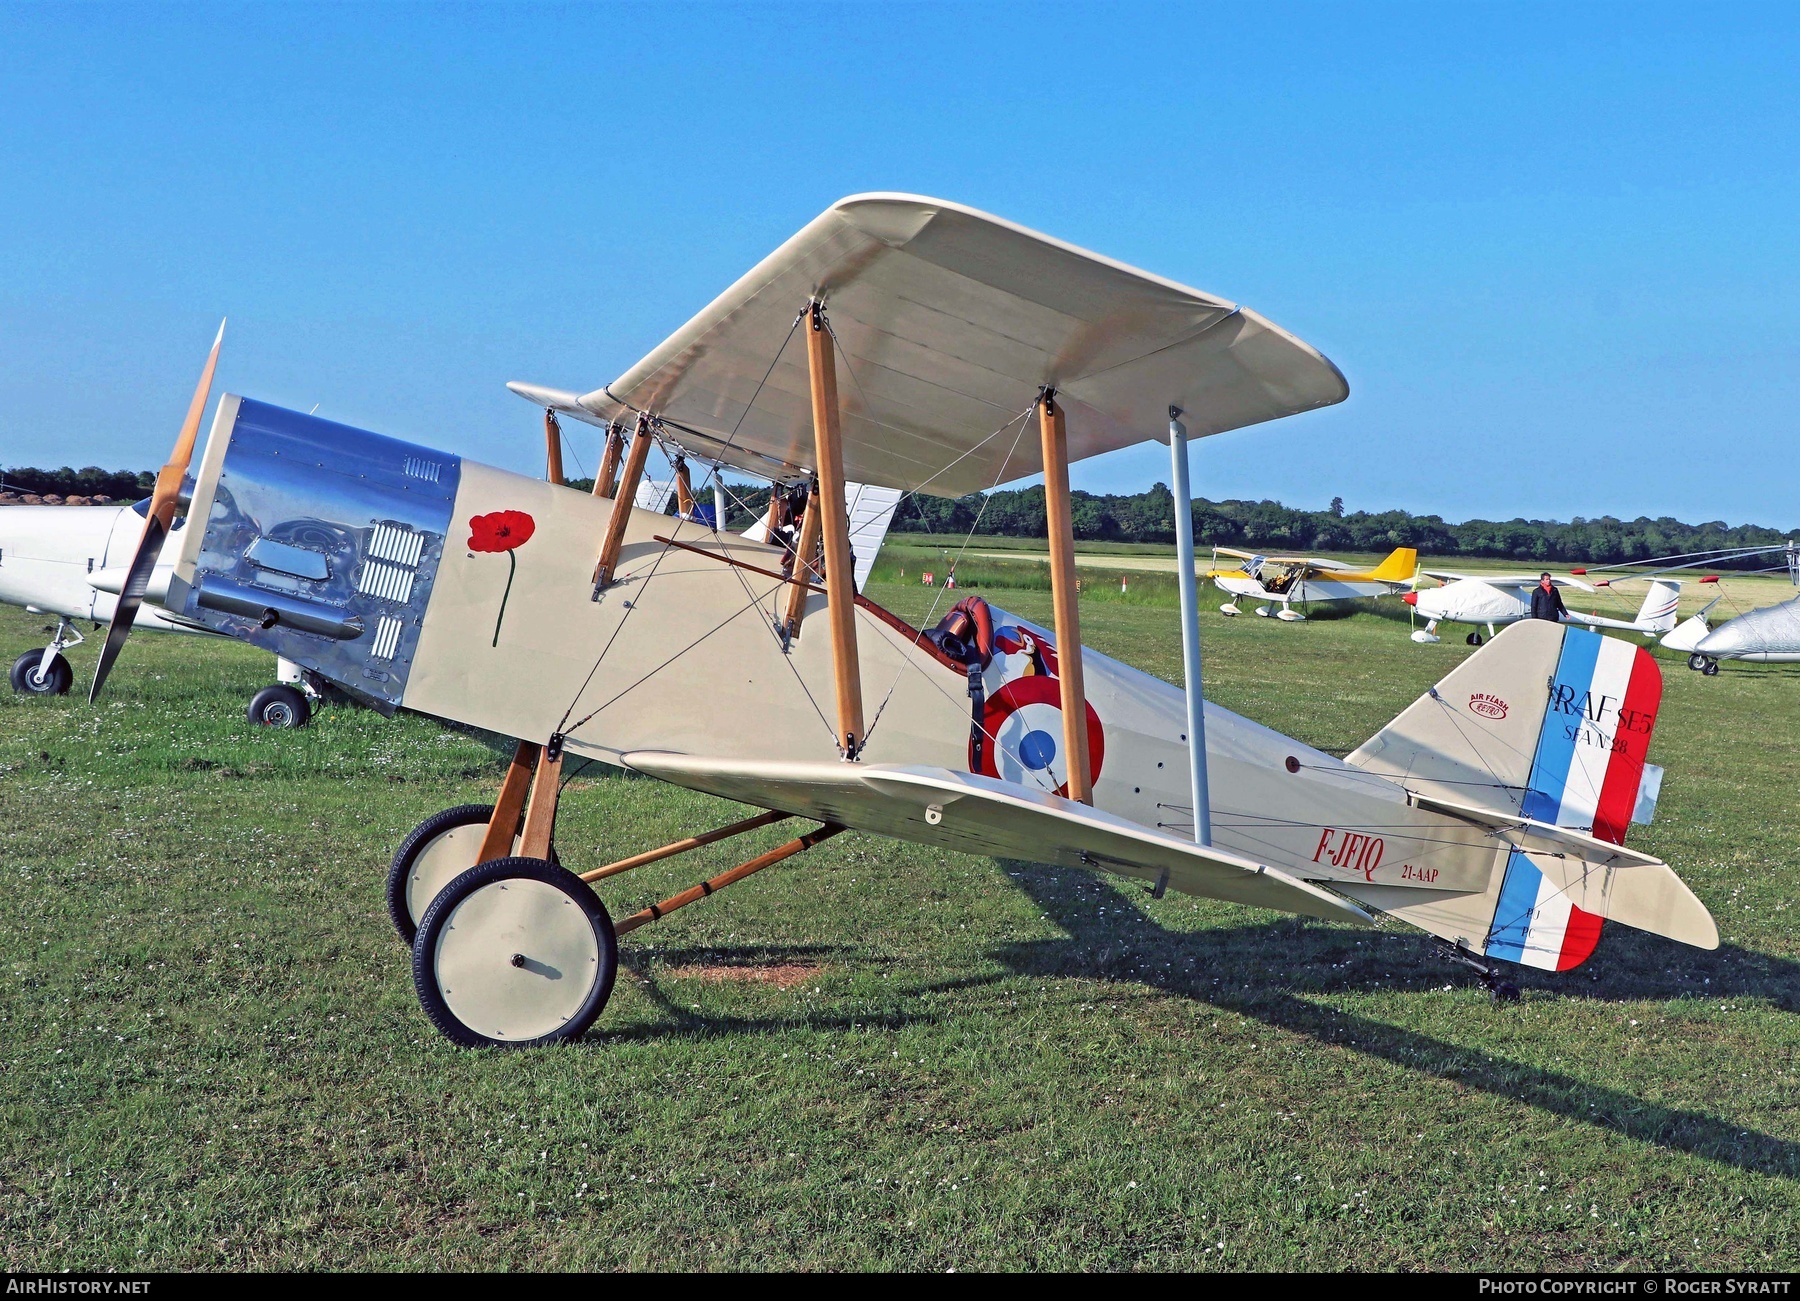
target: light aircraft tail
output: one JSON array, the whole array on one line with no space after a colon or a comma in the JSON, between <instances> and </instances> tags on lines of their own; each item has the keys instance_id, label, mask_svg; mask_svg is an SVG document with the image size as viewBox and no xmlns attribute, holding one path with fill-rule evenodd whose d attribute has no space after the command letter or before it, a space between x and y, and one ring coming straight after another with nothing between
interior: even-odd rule
<instances>
[{"instance_id":1,"label":"light aircraft tail","mask_svg":"<svg viewBox=\"0 0 1800 1301\"><path fill-rule=\"evenodd\" d=\"M1417 567L1417 549L1408 547L1394 549L1378 566L1368 572L1371 579L1389 582L1407 582L1414 578Z\"/></svg>"},{"instance_id":2,"label":"light aircraft tail","mask_svg":"<svg viewBox=\"0 0 1800 1301\"><path fill-rule=\"evenodd\" d=\"M1399 781L1420 804L1487 825L1513 849L1484 892L1433 896L1388 887L1353 887L1345 892L1475 952L1545 969L1568 970L1591 955L1607 918L1704 948L1717 947L1717 930L1708 912L1665 863L1621 848L1630 822L1649 820L1660 788L1661 769L1644 762L1660 705L1662 682L1657 663L1646 651L1624 641L1545 621L1525 621L1505 629L1350 756L1348 763Z\"/></svg>"},{"instance_id":3,"label":"light aircraft tail","mask_svg":"<svg viewBox=\"0 0 1800 1301\"><path fill-rule=\"evenodd\" d=\"M1652 581L1639 612L1636 622L1644 632L1661 634L1670 632L1676 627L1681 585L1679 581L1658 579Z\"/></svg>"}]
</instances>

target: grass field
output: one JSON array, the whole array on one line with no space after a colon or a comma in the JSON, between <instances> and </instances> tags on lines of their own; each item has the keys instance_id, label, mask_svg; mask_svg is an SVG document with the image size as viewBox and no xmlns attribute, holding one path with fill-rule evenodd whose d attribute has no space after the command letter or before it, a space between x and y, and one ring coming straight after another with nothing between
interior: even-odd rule
<instances>
[{"instance_id":1,"label":"grass field","mask_svg":"<svg viewBox=\"0 0 1800 1301\"><path fill-rule=\"evenodd\" d=\"M412 824L447 804L492 798L505 745L419 719L331 709L303 733L254 732L241 712L272 663L237 645L139 635L100 705L0 696L0 1261L7 1269L268 1267L1331 1268L1794 1268L1800 1257L1800 808L1800 669L1729 666L1709 680L1665 662L1668 692L1652 758L1670 768L1657 821L1632 842L1673 861L1719 918L1724 946L1709 954L1612 927L1588 967L1562 976L1526 973L1522 1003L1498 1006L1416 932L1340 929L1018 863L945 855L852 834L629 938L614 1003L584 1042L537 1053L459 1052L429 1028L380 898L387 857ZM1325 749L1350 749L1469 652L1461 645L1413 646L1393 619L1365 612L1298 625L1206 616L1209 696ZM640 779L589 772L571 782L558 832L564 862L582 868L733 817L732 805ZM1173 610L1097 600L1085 612L1089 644L1167 677L1179 672ZM617 916L760 847L739 844L634 872L605 896ZM0 638L9 655L35 642L40 619L4 611ZM915 618L937 594L898 585L871 593ZM1048 619L1047 594L999 594L1018 615ZM84 687L98 638L72 654Z\"/></svg>"}]
</instances>

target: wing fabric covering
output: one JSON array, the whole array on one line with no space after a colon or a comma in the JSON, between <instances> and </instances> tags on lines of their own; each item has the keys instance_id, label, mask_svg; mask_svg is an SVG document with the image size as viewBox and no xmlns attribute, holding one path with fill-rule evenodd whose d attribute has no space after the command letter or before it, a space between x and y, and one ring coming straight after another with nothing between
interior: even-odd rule
<instances>
[{"instance_id":1,"label":"wing fabric covering","mask_svg":"<svg viewBox=\"0 0 1800 1301\"><path fill-rule=\"evenodd\" d=\"M956 497L1040 471L1039 442L1010 427L1030 409L1043 385L1054 386L1066 411L1072 461L1166 435L1170 406L1180 406L1191 436L1213 434L1340 402L1349 392L1341 373L1318 352L1253 311L961 205L909 194L867 194L844 199L820 215L609 386L580 395L523 384L511 386L523 397L600 425L645 409L667 421L666 433L695 453L764 476L791 477L815 467L806 350L785 343L798 313L815 297L824 301L837 341L845 473L852 481Z\"/></svg>"},{"instance_id":2,"label":"wing fabric covering","mask_svg":"<svg viewBox=\"0 0 1800 1301\"><path fill-rule=\"evenodd\" d=\"M1490 827L1512 849L1486 893L1423 897L1381 886L1347 886L1345 892L1476 952L1543 969L1569 970L1591 956L1606 918L1703 948L1717 948L1718 930L1706 909L1665 862L1621 847L1639 792L1661 697L1660 669L1646 651L1624 641L1545 621L1525 621L1505 629L1349 757L1347 763L1398 781L1422 805Z\"/></svg>"},{"instance_id":3,"label":"wing fabric covering","mask_svg":"<svg viewBox=\"0 0 1800 1301\"><path fill-rule=\"evenodd\" d=\"M977 775L924 766L725 760L663 752L633 752L623 757L630 767L670 782L748 803L944 849L1108 871L1155 882L1167 872L1169 888L1185 893L1338 921L1369 922L1367 914L1330 892L1278 870L1233 854L1206 849L1068 800Z\"/></svg>"}]
</instances>

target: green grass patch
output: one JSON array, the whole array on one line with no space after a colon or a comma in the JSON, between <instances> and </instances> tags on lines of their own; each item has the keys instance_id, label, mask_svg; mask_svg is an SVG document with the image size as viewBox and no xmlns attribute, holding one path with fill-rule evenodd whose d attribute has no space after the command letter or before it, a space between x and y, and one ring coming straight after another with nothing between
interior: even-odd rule
<instances>
[{"instance_id":1,"label":"green grass patch","mask_svg":"<svg viewBox=\"0 0 1800 1301\"><path fill-rule=\"evenodd\" d=\"M135 637L97 710L81 698L98 639L75 651L78 692L59 700L0 698L0 1261L8 1270L355 1267L1792 1269L1800 1241L1800 946L1795 939L1800 671L1731 665L1709 680L1664 661L1669 690L1653 757L1670 768L1658 821L1633 842L1672 860L1719 918L1724 947L1706 954L1614 927L1581 971L1523 976L1524 1002L1499 1007L1412 931L1363 932L1142 890L1107 878L921 849L852 833L629 938L613 1006L585 1041L546 1053L460 1052L421 1015L380 895L387 858L408 829L437 808L491 797L509 746L421 718L329 709L304 733L252 730L241 712L273 662L239 645L147 634ZM1469 652L1407 643L1404 624L1366 614L1289 626L1211 614L1203 622L1211 697L1328 750L1350 749ZM739 815L735 805L593 769L570 783L557 838L565 862L582 869ZM1166 678L1180 672L1173 610L1084 599L1086 640ZM608 882L606 904L618 916L786 837L776 828ZM871 594L919 621L942 592L894 584ZM33 644L41 619L0 614L9 654ZM1002 604L1047 621L1048 593L1014 588Z\"/></svg>"}]
</instances>

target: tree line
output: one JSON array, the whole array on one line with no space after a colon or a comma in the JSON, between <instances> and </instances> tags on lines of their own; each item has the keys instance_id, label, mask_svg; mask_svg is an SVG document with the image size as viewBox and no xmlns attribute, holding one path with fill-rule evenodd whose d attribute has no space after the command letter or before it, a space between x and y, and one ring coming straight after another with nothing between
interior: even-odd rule
<instances>
[{"instance_id":1,"label":"tree line","mask_svg":"<svg viewBox=\"0 0 1800 1301\"><path fill-rule=\"evenodd\" d=\"M13 467L0 470L0 489L40 495L54 493L65 497L73 495L87 497L103 495L119 500L134 500L148 494L155 485L155 473L150 471L106 470L93 466L76 469L67 466L53 470L30 467Z\"/></svg>"},{"instance_id":2,"label":"tree line","mask_svg":"<svg viewBox=\"0 0 1800 1301\"><path fill-rule=\"evenodd\" d=\"M1279 551L1383 552L1405 545L1432 557L1463 556L1575 564L1614 564L1707 550L1779 544L1800 536L1800 531L1712 521L1692 525L1669 517L1623 520L1609 516L1561 521L1519 518L1503 521L1473 519L1460 523L1399 510L1345 512L1341 498L1325 510L1309 511L1270 501L1195 499L1192 508L1197 543ZM949 499L909 494L901 500L892 526L894 531L1044 537L1047 528L1042 486ZM1074 532L1080 540L1173 543L1175 502L1167 486L1159 482L1147 491L1128 495L1071 492ZM1768 562L1752 557L1736 567L1757 568Z\"/></svg>"}]
</instances>

